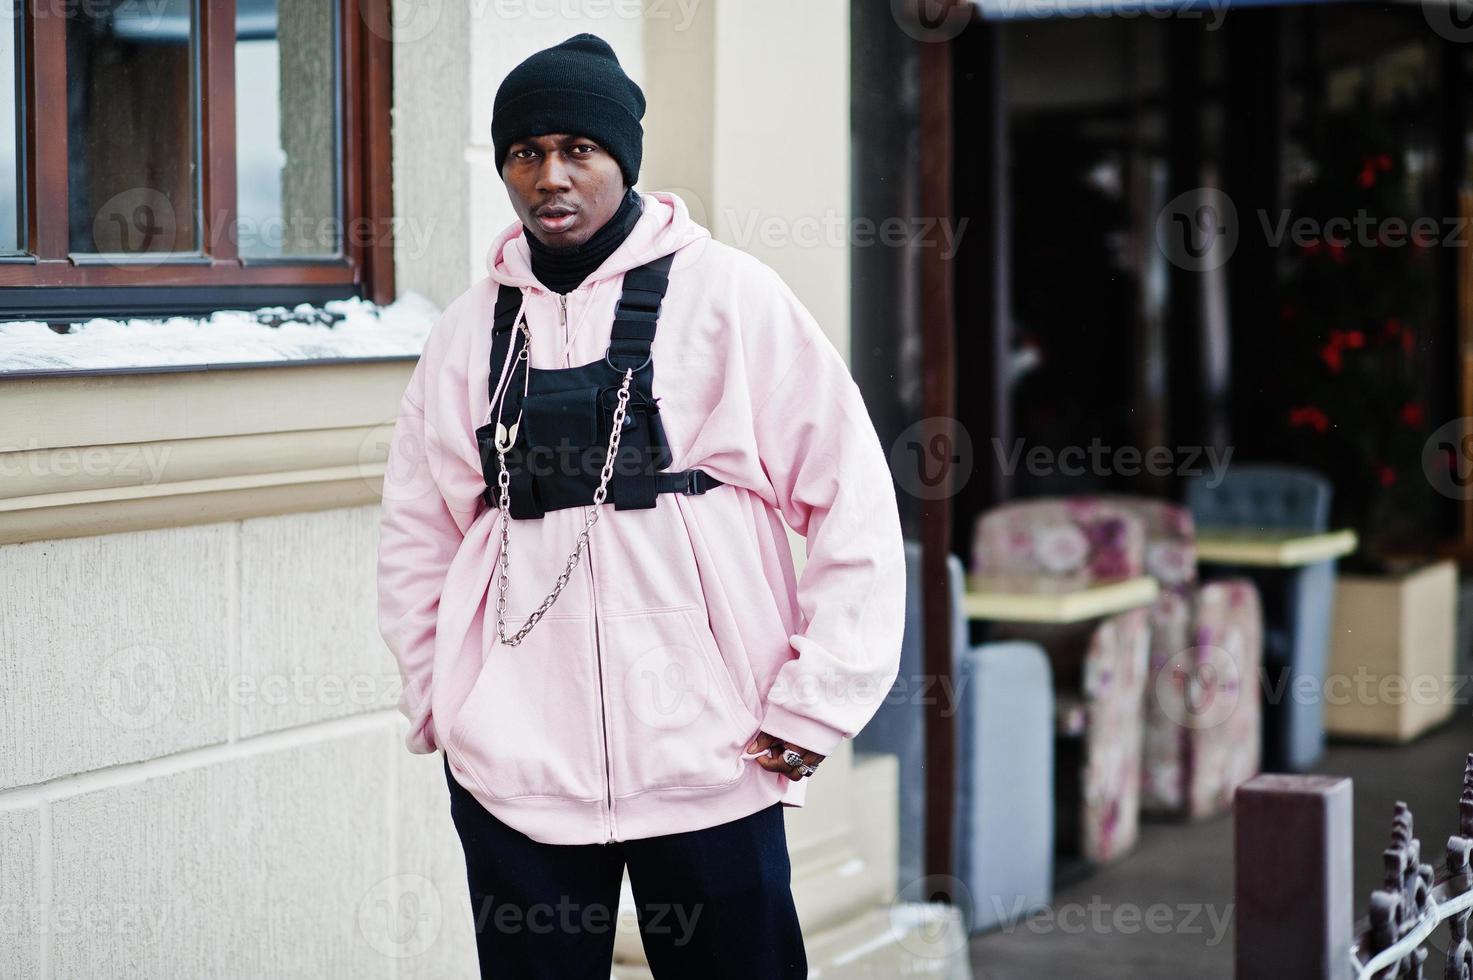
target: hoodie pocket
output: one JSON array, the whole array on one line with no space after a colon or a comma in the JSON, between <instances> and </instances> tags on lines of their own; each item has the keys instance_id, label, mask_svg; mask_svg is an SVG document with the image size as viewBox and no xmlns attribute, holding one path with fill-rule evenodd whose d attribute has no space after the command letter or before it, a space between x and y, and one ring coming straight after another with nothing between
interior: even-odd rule
<instances>
[{"instance_id":1,"label":"hoodie pocket","mask_svg":"<svg viewBox=\"0 0 1473 980\"><path fill-rule=\"evenodd\" d=\"M749 761L743 758L744 748L760 724L742 700L700 612L694 604L601 615L613 794L618 799L657 789L716 787L736 781Z\"/></svg>"},{"instance_id":2,"label":"hoodie pocket","mask_svg":"<svg viewBox=\"0 0 1473 980\"><path fill-rule=\"evenodd\" d=\"M516 648L495 643L447 736L447 749L490 797L501 799L542 796L592 802L603 800L603 765L597 678L590 616L546 614ZM507 613L508 632L524 623L530 613L515 615Z\"/></svg>"}]
</instances>

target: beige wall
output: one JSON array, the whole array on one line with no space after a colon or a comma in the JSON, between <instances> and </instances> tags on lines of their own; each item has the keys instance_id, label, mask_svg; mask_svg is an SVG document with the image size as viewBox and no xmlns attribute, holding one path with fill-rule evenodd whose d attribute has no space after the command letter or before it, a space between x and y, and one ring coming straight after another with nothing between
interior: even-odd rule
<instances>
[{"instance_id":1,"label":"beige wall","mask_svg":"<svg viewBox=\"0 0 1473 980\"><path fill-rule=\"evenodd\" d=\"M780 0L743 0L717 4L716 118L714 202L718 237L757 256L780 272L843 353L848 349L849 111L849 4L832 0L794 4Z\"/></svg>"},{"instance_id":2,"label":"beige wall","mask_svg":"<svg viewBox=\"0 0 1473 980\"><path fill-rule=\"evenodd\" d=\"M457 840L444 814L449 804L437 758L406 754L396 710L397 671L375 630L373 579L378 507L368 507L0 546L0 745L0 975L8 978L265 976L474 977L470 924ZM404 932L402 915L423 910L416 932Z\"/></svg>"}]
</instances>

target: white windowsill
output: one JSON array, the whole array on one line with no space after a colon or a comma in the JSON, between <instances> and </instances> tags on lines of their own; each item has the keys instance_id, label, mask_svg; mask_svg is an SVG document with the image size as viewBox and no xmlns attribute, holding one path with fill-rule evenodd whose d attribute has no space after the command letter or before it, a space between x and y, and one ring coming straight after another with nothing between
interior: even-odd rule
<instances>
[{"instance_id":1,"label":"white windowsill","mask_svg":"<svg viewBox=\"0 0 1473 980\"><path fill-rule=\"evenodd\" d=\"M357 300L328 305L344 316L334 325L287 323L272 328L241 313L221 313L205 319L93 321L60 335L41 324L0 323L0 544L133 531L373 503L378 499L390 433L405 385L439 311L425 298L411 294L382 310Z\"/></svg>"},{"instance_id":2,"label":"white windowsill","mask_svg":"<svg viewBox=\"0 0 1473 980\"><path fill-rule=\"evenodd\" d=\"M332 301L319 308L304 305L293 310L223 311L204 318L184 317L124 320L97 319L72 326L67 334L59 334L40 322L0 322L0 379L81 374L204 370L293 364L416 359L440 310L424 296L410 292L384 308L359 299ZM262 313L309 318L320 310L342 319L330 325L311 322L287 322L271 327L257 319Z\"/></svg>"}]
</instances>

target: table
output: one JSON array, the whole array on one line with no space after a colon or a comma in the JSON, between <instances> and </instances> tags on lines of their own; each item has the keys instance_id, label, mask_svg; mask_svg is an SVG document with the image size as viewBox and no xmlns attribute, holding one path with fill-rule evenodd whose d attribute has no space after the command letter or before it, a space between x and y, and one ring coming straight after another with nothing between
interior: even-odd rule
<instances>
[{"instance_id":1,"label":"table","mask_svg":"<svg viewBox=\"0 0 1473 980\"><path fill-rule=\"evenodd\" d=\"M1104 644L1104 657L1113 664L1115 649L1139 665L1129 676L1139 677L1140 687L1134 689L1118 683L1106 685L1104 693L1085 689L1078 663L1062 671L1056 657L1073 648L1074 624L1101 619L1150 605L1160 595L1157 579L1146 575L1105 580L1018 575L1001 577L969 575L961 607L980 637L995 632L998 640L1036 631L1023 626L1034 623L1042 634L1062 633L1060 644L1032 635L1052 664L1054 732L1055 827L1065 854L1055 854L1055 875L1071 875L1133 843L1132 821L1120 817L1119 837L1114 829L1116 808L1130 805L1126 782L1093 776L1099 764L1087 764L1089 759L1124 758L1128 769L1139 765L1139 750L1111 754L1111 742L1124 739L1127 745L1139 745L1143 735L1143 697L1148 655L1144 645ZM1102 702L1110 706L1103 715L1113 720L1103 725L1091 724ZM1080 628L1087 633L1097 627L1090 623ZM1144 611L1132 615L1144 618Z\"/></svg>"},{"instance_id":2,"label":"table","mask_svg":"<svg viewBox=\"0 0 1473 980\"><path fill-rule=\"evenodd\" d=\"M963 608L968 619L977 620L1065 624L1106 616L1153 603L1159 594L1158 581L1147 575L1081 585L1061 582L1053 578L986 577L968 576Z\"/></svg>"},{"instance_id":3,"label":"table","mask_svg":"<svg viewBox=\"0 0 1473 980\"><path fill-rule=\"evenodd\" d=\"M1341 557L1354 551L1358 544L1358 537L1352 529L1318 533L1296 532L1267 533L1224 529L1199 530L1196 539L1197 562L1246 566L1284 568L1307 565Z\"/></svg>"}]
</instances>

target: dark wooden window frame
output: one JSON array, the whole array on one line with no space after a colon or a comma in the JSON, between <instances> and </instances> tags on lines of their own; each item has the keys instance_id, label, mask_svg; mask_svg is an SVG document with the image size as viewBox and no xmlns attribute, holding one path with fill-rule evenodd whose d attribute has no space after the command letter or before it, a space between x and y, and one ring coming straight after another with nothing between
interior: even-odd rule
<instances>
[{"instance_id":1,"label":"dark wooden window frame","mask_svg":"<svg viewBox=\"0 0 1473 980\"><path fill-rule=\"evenodd\" d=\"M390 111L392 93L389 0L337 0L342 72L340 185L343 255L330 259L244 259L230 233L236 220L235 57L236 0L197 0L200 178L202 253L166 257L152 252L140 267L72 254L69 249L67 144L66 25L74 7L65 0L25 0L20 42L21 254L0 256L0 319L76 320L94 316L184 314L361 296L381 304L393 300L393 261Z\"/></svg>"}]
</instances>

